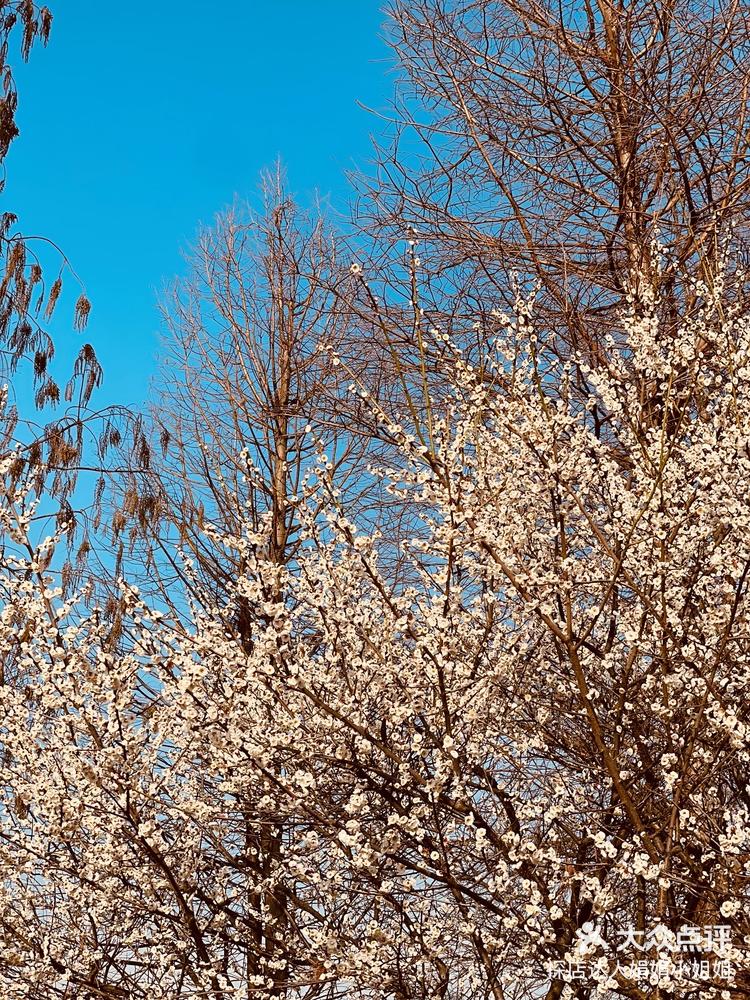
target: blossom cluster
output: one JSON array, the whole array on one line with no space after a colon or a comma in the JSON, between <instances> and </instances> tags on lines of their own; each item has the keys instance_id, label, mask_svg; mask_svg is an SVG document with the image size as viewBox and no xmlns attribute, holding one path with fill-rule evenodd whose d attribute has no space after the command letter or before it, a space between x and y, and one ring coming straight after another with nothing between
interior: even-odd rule
<instances>
[{"instance_id":1,"label":"blossom cluster","mask_svg":"<svg viewBox=\"0 0 750 1000\"><path fill-rule=\"evenodd\" d=\"M2 551L0 742L4 769L0 792L0 987L7 1000L74 996L148 998L310 996L517 998L543 995L561 969L586 968L560 996L631 996L632 979L650 978L672 997L728 997L747 968L750 826L748 686L750 682L750 320L707 295L674 332L656 298L632 310L605 366L544 354L523 300L478 369L457 357L451 391L427 438L388 417L401 462L380 471L393 498L409 502L414 536L404 539L396 575L376 533L368 537L336 502L325 462L304 489L298 555L288 567L269 562L252 531L222 541L242 553L244 569L224 604L205 597L180 621L153 609L134 585L120 583L117 630L108 613L57 591L47 568L58 537L30 543L28 495L15 487L0 502L0 528L16 545ZM657 925L684 944L686 928L730 928L705 940L699 962L662 960L647 930ZM607 944L623 925L637 928L635 973ZM233 632L233 600L250 609L251 635ZM661 963L641 978L638 961Z\"/></svg>"}]
</instances>

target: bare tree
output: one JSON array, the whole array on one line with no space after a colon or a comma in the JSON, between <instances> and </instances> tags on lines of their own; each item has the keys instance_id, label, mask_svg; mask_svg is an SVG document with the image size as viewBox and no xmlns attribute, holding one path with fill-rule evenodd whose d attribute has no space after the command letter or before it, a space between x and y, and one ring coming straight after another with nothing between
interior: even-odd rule
<instances>
[{"instance_id":1,"label":"bare tree","mask_svg":"<svg viewBox=\"0 0 750 1000\"><path fill-rule=\"evenodd\" d=\"M185 278L172 287L162 304L165 335L149 425L154 451L161 451L128 478L113 524L116 534L127 534L152 548L145 562L154 565L176 538L197 565L202 579L220 596L239 570L221 547L215 548L202 529L208 524L236 534L249 521L264 537L268 561L281 566L294 559L297 529L295 511L304 478L324 450L345 481L358 452L357 443L342 415L348 365L341 361L345 317L336 288L347 276L339 262L335 238L321 216L305 216L286 193L281 170L263 176L261 212L240 204L216 217L215 223L201 232ZM166 597L175 579L162 561ZM180 567L173 563L172 572L184 580Z\"/></svg>"},{"instance_id":2,"label":"bare tree","mask_svg":"<svg viewBox=\"0 0 750 1000\"><path fill-rule=\"evenodd\" d=\"M381 151L378 175L369 184L359 212L364 229L402 238L411 226L421 241L420 254L435 283L451 293L456 284L482 305L490 329L492 307L512 293L511 272L542 287L537 307L562 349L601 350L601 333L611 330L634 274L658 284L666 301L692 296L683 279L688 272L713 275L723 234L745 227L750 193L748 150L748 84L750 80L750 20L743 0L591 0L558 3L547 0L412 0L391 5L390 37L403 78L396 102L394 142ZM657 274L654 258L655 239L664 243L671 263Z\"/></svg>"}]
</instances>

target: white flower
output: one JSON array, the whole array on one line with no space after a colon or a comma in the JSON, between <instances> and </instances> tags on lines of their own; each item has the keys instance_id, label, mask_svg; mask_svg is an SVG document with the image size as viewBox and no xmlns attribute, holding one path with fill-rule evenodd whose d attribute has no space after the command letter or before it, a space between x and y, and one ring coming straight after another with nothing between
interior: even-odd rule
<instances>
[{"instance_id":1,"label":"white flower","mask_svg":"<svg viewBox=\"0 0 750 1000\"><path fill-rule=\"evenodd\" d=\"M720 907L720 912L723 917L732 918L741 910L741 903L735 899L730 899L723 902Z\"/></svg>"}]
</instances>

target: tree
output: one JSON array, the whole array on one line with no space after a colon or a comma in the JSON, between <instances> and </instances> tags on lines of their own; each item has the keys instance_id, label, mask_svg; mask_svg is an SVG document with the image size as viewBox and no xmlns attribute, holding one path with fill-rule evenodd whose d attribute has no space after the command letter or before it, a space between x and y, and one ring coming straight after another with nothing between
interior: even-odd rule
<instances>
[{"instance_id":1,"label":"tree","mask_svg":"<svg viewBox=\"0 0 750 1000\"><path fill-rule=\"evenodd\" d=\"M368 183L360 211L364 230L402 239L410 228L419 235L422 262L451 309L457 285L492 330L492 309L507 300L514 272L522 283L540 284L537 310L558 350L598 353L604 332L616 329L630 274L641 273L648 289L658 279L675 324L683 311L683 297L692 295L690 277L700 272L709 280L732 225L740 247L744 241L750 189L748 166L748 93L750 57L750 24L743 0L603 0L559 3L509 0L412 0L393 3L388 27L402 82L395 108L396 138L381 153L378 176ZM653 245L659 239L670 252L670 266L657 269Z\"/></svg>"},{"instance_id":2,"label":"tree","mask_svg":"<svg viewBox=\"0 0 750 1000\"><path fill-rule=\"evenodd\" d=\"M750 416L750 317L730 296L695 282L698 305L666 337L657 301L640 278L619 340L608 345L607 363L587 372L593 392L583 408L571 388L573 366L550 352L528 301L520 297L479 369L457 359L454 385L434 419L430 447L373 402L376 417L399 444L403 461L391 491L408 494L424 529L408 548L413 584L394 583L379 557L379 535L362 533L339 501L325 460L298 504L299 541L293 566L273 564L249 502L245 524L232 536L204 527L209 539L232 550L242 570L219 599L196 570L192 626L153 609L134 587L123 584L123 650L109 650L99 616L44 590L44 552L4 556L1 642L26 684L2 689L0 728L5 749L2 870L3 986L9 998L58 996L259 998L281 989L301 997L353 995L391 1000L628 997L634 1000L739 996L746 992L750 832L748 792L748 623ZM669 397L687 369L696 387L671 431L656 426L638 387L645 371ZM247 822L284 833L269 867L260 869L246 837ZM2 518L24 540L23 494L9 492ZM245 637L237 635L231 589L258 610ZM282 884L294 908L276 920L271 897ZM626 459L617 463L601 433L602 416ZM567 983L560 977L568 959L586 964L584 975ZM638 979L637 961L658 962L657 982ZM703 948L708 974L691 965L689 947ZM265 930L261 950L251 930L261 919ZM694 401L707 385L712 395L706 407Z\"/></svg>"},{"instance_id":3,"label":"tree","mask_svg":"<svg viewBox=\"0 0 750 1000\"><path fill-rule=\"evenodd\" d=\"M0 343L3 376L13 375L21 359L33 358L35 384L39 385L35 400L38 409L60 400L60 390L48 374L48 365L54 355L54 345L38 321L41 314L47 320L51 317L62 289L62 273L70 264L60 250L60 272L48 288L45 284L41 264L34 250L34 243L47 242L28 238L13 229L18 220L13 213L5 212L0 219ZM26 61L36 40L47 45L53 16L48 8L38 6L29 0L4 0L0 5L0 71L3 81L3 95L0 99L0 165L3 165L11 144L19 133L15 118L18 98L8 54L11 38L17 28L21 30L21 56ZM82 396L86 402L101 376L91 345L85 345L76 364L74 379L84 378ZM75 327L80 330L84 328L90 309L89 301L81 294L75 306ZM13 432L14 424L5 432L6 444ZM55 453L54 442L48 441L50 452ZM58 425L57 432L65 437L65 430ZM69 402L72 397L72 389L65 393ZM5 178L0 180L0 191L5 187Z\"/></svg>"},{"instance_id":4,"label":"tree","mask_svg":"<svg viewBox=\"0 0 750 1000\"><path fill-rule=\"evenodd\" d=\"M163 574L162 597L168 597L183 569L163 557L177 539L195 561L199 576L216 602L243 570L234 557L202 531L206 523L222 533L236 534L250 511L253 529L266 535L268 561L281 567L294 558L297 546L296 499L318 451L329 450L343 489L364 449L349 421L355 414L347 399L344 370L331 364L330 350L347 351L347 367L360 373L367 356L357 346L341 301L341 286L349 281L349 261L342 265L337 237L321 215L303 213L287 193L281 168L263 175L261 211L237 204L200 232L187 277L175 284L161 306L165 324L159 383L149 420L153 456L124 480L114 516L115 534L129 534L147 549L141 558L148 571Z\"/></svg>"},{"instance_id":5,"label":"tree","mask_svg":"<svg viewBox=\"0 0 750 1000\"><path fill-rule=\"evenodd\" d=\"M16 486L33 472L35 489L39 496L46 490L55 505L57 523L67 525L69 549L74 543L78 519L72 504L80 472L102 471L107 450L114 441L128 441L130 461L135 454L143 462L148 450L138 422L131 422L128 413L112 405L101 413L89 407L94 390L100 385L103 373L92 344L82 345L62 392L51 370L56 347L44 325L51 319L61 294L66 273L81 282L60 247L44 237L28 237L16 228L18 216L7 211L0 215L0 379L8 382L0 405L0 457L15 456L8 474ZM19 132L15 118L18 99L9 52L12 39L20 32L21 57L26 61L35 43L47 44L53 19L50 10L29 0L0 0L0 75L3 81L0 102L0 169L4 170L6 154ZM32 368L35 410L58 412L41 424L19 409L16 393L18 369L27 365ZM92 306L82 291L75 303L73 325L83 332ZM53 281L46 280L41 260L51 246L57 271ZM88 528L84 529L76 557L80 569L91 546ZM75 573L69 560L63 573L69 581ZM92 446L98 452L97 461L90 458ZM86 436L92 439L84 458ZM5 176L0 178L0 192L5 188Z\"/></svg>"},{"instance_id":6,"label":"tree","mask_svg":"<svg viewBox=\"0 0 750 1000\"><path fill-rule=\"evenodd\" d=\"M321 214L303 213L287 193L282 169L263 175L261 211L237 204L200 233L187 278L175 284L162 308L166 327L158 393L146 424L152 445L145 464L131 468L112 485L112 538L120 546L115 574L143 575L145 589L184 622L188 603L232 608L226 623L243 648L251 652L257 622L269 621L264 605L278 601L281 572L295 562L300 541L297 511L306 481L323 449L328 453L337 488L346 494L350 505L364 506L371 482L362 461L370 445L358 404L348 393L344 367L332 350L344 351L350 378L368 362L366 345L352 335L340 288L350 283L349 261L342 265L340 242ZM283 823L270 828L267 809L257 809L264 792L246 788L244 799L246 846L259 873L273 871L282 845ZM268 589L260 603L237 591L236 582L245 572L245 554L223 544L223 536L240 534L246 528L258 535L269 568ZM268 933L268 920L287 924L289 903L283 881L261 893L270 913L258 916L252 930L255 952L247 952L247 975L255 975L265 948L280 947ZM123 605L110 583L109 614L113 619L112 648L119 644ZM280 980L286 959L282 947L276 974Z\"/></svg>"}]
</instances>

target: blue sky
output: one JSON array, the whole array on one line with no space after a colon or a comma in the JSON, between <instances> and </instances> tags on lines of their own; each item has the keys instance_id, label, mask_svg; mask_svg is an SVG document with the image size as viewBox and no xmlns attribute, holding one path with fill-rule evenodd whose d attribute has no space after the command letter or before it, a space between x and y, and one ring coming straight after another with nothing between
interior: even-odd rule
<instances>
[{"instance_id":1,"label":"blue sky","mask_svg":"<svg viewBox=\"0 0 750 1000\"><path fill-rule=\"evenodd\" d=\"M79 274L94 308L84 336L71 331L72 303L79 289L70 288L51 329L64 367L86 339L95 345L106 380L95 401L138 406L145 398L157 343L159 320L155 304L160 288L183 269L182 253L199 227L236 197L254 196L260 171L281 156L287 168L290 189L305 204L317 190L345 213L349 192L343 172L356 164L366 166L371 151L370 134L381 130L378 119L357 106L357 101L384 111L393 90L392 55L382 40L382 0L227 0L216 6L189 0L132 0L128 3L100 3L95 0L60 0L51 4L55 18L48 48L34 48L28 66L17 67L20 135L7 158L3 209L17 213L21 231L46 236L60 245Z\"/></svg>"}]
</instances>

